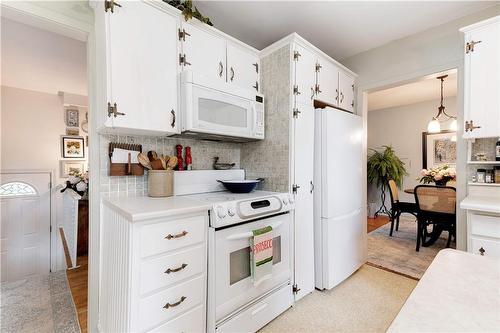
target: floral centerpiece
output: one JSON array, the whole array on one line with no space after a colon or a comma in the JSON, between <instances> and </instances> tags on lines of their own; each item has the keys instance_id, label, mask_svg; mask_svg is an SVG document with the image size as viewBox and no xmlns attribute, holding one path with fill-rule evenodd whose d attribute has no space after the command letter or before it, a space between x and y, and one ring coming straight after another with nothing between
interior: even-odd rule
<instances>
[{"instance_id":1,"label":"floral centerpiece","mask_svg":"<svg viewBox=\"0 0 500 333\"><path fill-rule=\"evenodd\" d=\"M450 181L456 180L456 169L451 167L447 164L443 164L436 167L428 169L423 169L421 172L421 177L416 179L422 183L427 184L434 182L437 186L444 186Z\"/></svg>"},{"instance_id":2,"label":"floral centerpiece","mask_svg":"<svg viewBox=\"0 0 500 333\"><path fill-rule=\"evenodd\" d=\"M87 198L88 196L88 182L89 184L88 176L88 172L82 173L81 173L77 171L74 171L69 173L69 177L67 181L66 182L66 186L65 188L61 190L61 193L65 191L65 190L69 188L73 190L79 194L83 198Z\"/></svg>"}]
</instances>

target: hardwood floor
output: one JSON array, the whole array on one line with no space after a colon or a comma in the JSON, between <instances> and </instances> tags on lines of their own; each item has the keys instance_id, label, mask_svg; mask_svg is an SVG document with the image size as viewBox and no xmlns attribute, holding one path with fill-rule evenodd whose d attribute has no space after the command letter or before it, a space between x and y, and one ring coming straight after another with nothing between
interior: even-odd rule
<instances>
[{"instance_id":1,"label":"hardwood floor","mask_svg":"<svg viewBox=\"0 0 500 333\"><path fill-rule=\"evenodd\" d=\"M67 276L73 298L75 304L78 317L82 333L87 333L87 304L88 282L88 256L81 256L77 258L77 263L80 267L71 270L67 270Z\"/></svg>"},{"instance_id":2,"label":"hardwood floor","mask_svg":"<svg viewBox=\"0 0 500 333\"><path fill-rule=\"evenodd\" d=\"M381 215L376 218L367 218L367 232L369 233L374 230L375 230L384 225L388 223L389 223L389 217L384 215Z\"/></svg>"}]
</instances>

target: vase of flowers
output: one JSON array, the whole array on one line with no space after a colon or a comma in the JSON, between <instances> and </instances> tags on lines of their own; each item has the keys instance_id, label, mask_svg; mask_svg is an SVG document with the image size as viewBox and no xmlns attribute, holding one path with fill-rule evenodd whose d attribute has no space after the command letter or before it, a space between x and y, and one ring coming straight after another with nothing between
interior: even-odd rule
<instances>
[{"instance_id":1,"label":"vase of flowers","mask_svg":"<svg viewBox=\"0 0 500 333\"><path fill-rule=\"evenodd\" d=\"M61 193L65 191L65 190L69 188L73 190L79 194L83 198L87 198L88 196L88 182L89 184L88 176L88 172L83 173L75 172L70 172L68 179L66 182L66 186L65 188L61 190Z\"/></svg>"},{"instance_id":2,"label":"vase of flowers","mask_svg":"<svg viewBox=\"0 0 500 333\"><path fill-rule=\"evenodd\" d=\"M436 167L428 169L423 169L421 172L421 177L416 179L425 184L434 183L438 186L445 186L450 181L456 180L456 169L451 167L447 164L443 164Z\"/></svg>"}]
</instances>

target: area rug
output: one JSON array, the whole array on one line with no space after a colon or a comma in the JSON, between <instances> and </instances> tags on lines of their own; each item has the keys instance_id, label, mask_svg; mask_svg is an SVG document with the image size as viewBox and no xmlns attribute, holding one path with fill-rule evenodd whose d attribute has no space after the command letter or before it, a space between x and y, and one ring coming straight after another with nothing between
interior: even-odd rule
<instances>
[{"instance_id":1,"label":"area rug","mask_svg":"<svg viewBox=\"0 0 500 333\"><path fill-rule=\"evenodd\" d=\"M416 229L417 225L414 217L401 217L398 231L394 230L392 238L389 236L390 228L390 222L368 234L368 264L402 274L416 279L420 279L438 252L446 247L446 241L448 236L448 232L443 232L440 238L430 247L421 247L419 252L415 251L416 243ZM450 247L455 247L453 241Z\"/></svg>"},{"instance_id":2,"label":"area rug","mask_svg":"<svg viewBox=\"0 0 500 333\"><path fill-rule=\"evenodd\" d=\"M259 331L260 333L321 332L385 332L416 285L417 281L370 266L364 265L350 277L332 290L326 291L320 291L316 290L299 301L292 307Z\"/></svg>"},{"instance_id":3,"label":"area rug","mask_svg":"<svg viewBox=\"0 0 500 333\"><path fill-rule=\"evenodd\" d=\"M12 282L1 283L1 303L0 307L1 315L1 333L11 332L64 333L79 333L80 329L74 304L71 295L65 271L60 271L41 276L36 276Z\"/></svg>"}]
</instances>

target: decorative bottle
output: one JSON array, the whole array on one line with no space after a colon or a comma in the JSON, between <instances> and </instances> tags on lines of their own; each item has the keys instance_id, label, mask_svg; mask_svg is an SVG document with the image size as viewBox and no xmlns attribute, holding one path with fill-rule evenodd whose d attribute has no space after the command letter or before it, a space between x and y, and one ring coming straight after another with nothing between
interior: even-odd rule
<instances>
[{"instance_id":1,"label":"decorative bottle","mask_svg":"<svg viewBox=\"0 0 500 333\"><path fill-rule=\"evenodd\" d=\"M496 161L500 161L500 139L499 137L496 143L496 150L495 157Z\"/></svg>"},{"instance_id":2,"label":"decorative bottle","mask_svg":"<svg viewBox=\"0 0 500 333\"><path fill-rule=\"evenodd\" d=\"M184 170L184 164L182 154L182 149L183 149L182 145L179 144L175 147L177 151L178 167L179 172Z\"/></svg>"},{"instance_id":3,"label":"decorative bottle","mask_svg":"<svg viewBox=\"0 0 500 333\"><path fill-rule=\"evenodd\" d=\"M192 170L192 160L191 151L191 147L187 146L185 148L185 156L186 170Z\"/></svg>"}]
</instances>

